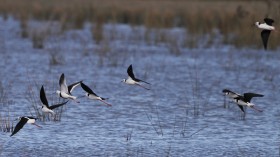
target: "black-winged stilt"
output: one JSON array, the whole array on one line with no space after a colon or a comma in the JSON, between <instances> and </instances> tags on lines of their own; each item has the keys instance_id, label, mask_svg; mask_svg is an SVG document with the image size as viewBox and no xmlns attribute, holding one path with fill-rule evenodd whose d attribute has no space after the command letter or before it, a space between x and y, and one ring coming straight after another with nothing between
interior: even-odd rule
<instances>
[{"instance_id":1,"label":"black-winged stilt","mask_svg":"<svg viewBox=\"0 0 280 157\"><path fill-rule=\"evenodd\" d=\"M65 99L69 99L73 100L78 103L80 102L76 100L77 98L77 97L72 95L71 93L75 87L77 87L82 81L77 82L72 84L68 86L67 87L66 80L64 74L65 73L62 73L59 80L60 90L61 91L57 90L56 92L59 96Z\"/></svg>"},{"instance_id":2,"label":"black-winged stilt","mask_svg":"<svg viewBox=\"0 0 280 157\"><path fill-rule=\"evenodd\" d=\"M261 36L265 51L267 49L267 45L269 36L271 31L276 29L274 28L276 27L272 26L272 25L274 21L275 20L273 20L269 18L265 18L264 21L265 23L256 22L255 24L258 28L262 29Z\"/></svg>"},{"instance_id":3,"label":"black-winged stilt","mask_svg":"<svg viewBox=\"0 0 280 157\"><path fill-rule=\"evenodd\" d=\"M43 105L42 106L42 111L45 113L50 113L54 115L56 113L52 110L54 109L61 106L66 104L68 101L58 104L50 106L49 107L48 101L46 97L46 96L43 85L42 86L40 92L40 98Z\"/></svg>"},{"instance_id":4,"label":"black-winged stilt","mask_svg":"<svg viewBox=\"0 0 280 157\"><path fill-rule=\"evenodd\" d=\"M42 127L40 126L35 123L36 119L37 118L32 117L28 117L28 116L26 117L19 117L15 120L20 120L15 127L15 128L10 136L12 136L18 132L22 127L23 129L23 126L27 123L32 124L38 127Z\"/></svg>"},{"instance_id":5,"label":"black-winged stilt","mask_svg":"<svg viewBox=\"0 0 280 157\"><path fill-rule=\"evenodd\" d=\"M130 85L137 85L145 89L149 90L151 89L147 88L140 84L140 82L143 82L147 84L151 84L147 82L139 79L135 77L135 74L134 76L132 65L130 65L127 70L128 76L128 78L127 79L123 79L122 82L123 82Z\"/></svg>"},{"instance_id":6,"label":"black-winged stilt","mask_svg":"<svg viewBox=\"0 0 280 157\"><path fill-rule=\"evenodd\" d=\"M87 91L86 95L89 99L98 100L108 105L108 106L112 106L112 105L104 101L105 100L108 98L104 98L99 96L91 90L88 86L83 83L81 83L81 86L86 93Z\"/></svg>"},{"instance_id":7,"label":"black-winged stilt","mask_svg":"<svg viewBox=\"0 0 280 157\"><path fill-rule=\"evenodd\" d=\"M224 89L223 92L227 96L233 99L234 102L238 105L242 112L245 112L243 106L246 106L254 109L260 112L262 112L262 110L256 108L255 105L256 104L251 103L251 99L254 97L262 97L265 95L253 93L245 93L242 95L234 92L227 89Z\"/></svg>"}]
</instances>

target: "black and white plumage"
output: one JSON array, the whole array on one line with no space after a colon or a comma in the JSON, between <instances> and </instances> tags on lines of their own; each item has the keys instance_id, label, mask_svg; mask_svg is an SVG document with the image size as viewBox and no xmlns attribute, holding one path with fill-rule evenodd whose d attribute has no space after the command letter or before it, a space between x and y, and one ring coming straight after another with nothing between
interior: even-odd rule
<instances>
[{"instance_id":1,"label":"black and white plumage","mask_svg":"<svg viewBox=\"0 0 280 157\"><path fill-rule=\"evenodd\" d=\"M18 117L17 120L19 120L19 121L15 127L15 128L10 136L12 136L16 134L19 130L23 128L23 126L27 123L34 125L38 127L42 127L40 126L35 123L36 119L37 118L31 117L25 116L27 117Z\"/></svg>"},{"instance_id":2,"label":"black and white plumage","mask_svg":"<svg viewBox=\"0 0 280 157\"><path fill-rule=\"evenodd\" d=\"M269 36L270 36L270 32L273 30L275 30L275 27L273 26L272 25L274 21L275 20L273 20L269 18L265 18L264 21L265 23L256 22L255 24L258 28L262 29L261 36L265 51L267 49L267 45Z\"/></svg>"},{"instance_id":3,"label":"black and white plumage","mask_svg":"<svg viewBox=\"0 0 280 157\"><path fill-rule=\"evenodd\" d=\"M56 93L61 97L65 99L69 99L73 100L78 103L80 103L76 100L77 98L77 97L72 95L71 93L75 87L77 87L82 81L77 82L72 84L68 86L67 87L66 80L63 72L62 75L61 75L59 80L60 90L57 90Z\"/></svg>"},{"instance_id":4,"label":"black and white plumage","mask_svg":"<svg viewBox=\"0 0 280 157\"><path fill-rule=\"evenodd\" d=\"M46 97L45 91L43 86L42 85L40 92L40 98L43 105L42 106L42 111L45 113L50 113L54 115L56 113L52 110L54 109L61 106L66 104L68 101L58 104L57 104L50 106L49 107L48 101Z\"/></svg>"},{"instance_id":5,"label":"black and white plumage","mask_svg":"<svg viewBox=\"0 0 280 157\"><path fill-rule=\"evenodd\" d=\"M238 105L242 112L245 112L243 106L246 106L254 109L260 112L262 112L262 110L256 108L255 105L256 104L251 103L251 99L254 97L262 97L265 95L253 93L245 93L242 95L234 92L227 89L224 89L223 92L225 95L233 99L234 102Z\"/></svg>"},{"instance_id":6,"label":"black and white plumage","mask_svg":"<svg viewBox=\"0 0 280 157\"><path fill-rule=\"evenodd\" d=\"M237 93L227 89L223 89L223 91L222 92L227 96L233 99L239 96L241 96L241 94Z\"/></svg>"},{"instance_id":7,"label":"black and white plumage","mask_svg":"<svg viewBox=\"0 0 280 157\"><path fill-rule=\"evenodd\" d=\"M135 74L134 76L132 65L130 65L127 70L128 77L127 79L123 79L122 82L123 82L130 85L137 85L145 89L150 90L150 89L145 87L140 84L140 82L143 82L147 84L151 84L147 82L139 79L135 77Z\"/></svg>"},{"instance_id":8,"label":"black and white plumage","mask_svg":"<svg viewBox=\"0 0 280 157\"><path fill-rule=\"evenodd\" d=\"M86 93L86 95L89 99L98 100L108 105L108 106L112 106L112 105L104 101L105 100L108 98L104 98L99 96L91 90L88 86L83 83L81 83L81 86Z\"/></svg>"}]
</instances>

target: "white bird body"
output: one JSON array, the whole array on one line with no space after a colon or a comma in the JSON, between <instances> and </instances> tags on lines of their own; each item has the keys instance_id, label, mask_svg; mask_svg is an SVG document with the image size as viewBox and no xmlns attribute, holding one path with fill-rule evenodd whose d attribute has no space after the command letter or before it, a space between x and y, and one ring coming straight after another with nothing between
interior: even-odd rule
<instances>
[{"instance_id":1,"label":"white bird body","mask_svg":"<svg viewBox=\"0 0 280 157\"><path fill-rule=\"evenodd\" d=\"M32 124L34 124L36 120L34 119L28 119L27 123Z\"/></svg>"},{"instance_id":2,"label":"white bird body","mask_svg":"<svg viewBox=\"0 0 280 157\"><path fill-rule=\"evenodd\" d=\"M129 78L123 80L124 83L131 85L137 84L136 80L135 82L131 77L127 77Z\"/></svg>"},{"instance_id":3,"label":"white bird body","mask_svg":"<svg viewBox=\"0 0 280 157\"><path fill-rule=\"evenodd\" d=\"M103 100L100 96L96 96L92 94L86 93L86 95L89 99L96 100Z\"/></svg>"},{"instance_id":4,"label":"white bird body","mask_svg":"<svg viewBox=\"0 0 280 157\"><path fill-rule=\"evenodd\" d=\"M270 30L275 30L275 27L273 26L271 26L265 23L256 22L255 25L259 28L265 30L269 30L272 31Z\"/></svg>"},{"instance_id":5,"label":"white bird body","mask_svg":"<svg viewBox=\"0 0 280 157\"><path fill-rule=\"evenodd\" d=\"M56 93L61 97L65 99L70 99L75 100L78 98L75 96L69 95L69 94L62 91L57 90Z\"/></svg>"},{"instance_id":6,"label":"white bird body","mask_svg":"<svg viewBox=\"0 0 280 157\"><path fill-rule=\"evenodd\" d=\"M249 102L245 102L241 100L236 99L232 100L239 105L250 107L254 106L254 104Z\"/></svg>"},{"instance_id":7,"label":"white bird body","mask_svg":"<svg viewBox=\"0 0 280 157\"><path fill-rule=\"evenodd\" d=\"M46 113L50 113L54 115L56 113L50 109L48 109L44 104L42 107L42 112Z\"/></svg>"}]
</instances>

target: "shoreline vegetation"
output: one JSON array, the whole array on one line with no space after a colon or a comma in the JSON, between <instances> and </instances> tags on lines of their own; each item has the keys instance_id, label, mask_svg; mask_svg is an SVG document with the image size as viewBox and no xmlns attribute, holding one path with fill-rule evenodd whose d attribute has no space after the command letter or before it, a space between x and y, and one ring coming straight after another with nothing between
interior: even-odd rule
<instances>
[{"instance_id":1,"label":"shoreline vegetation","mask_svg":"<svg viewBox=\"0 0 280 157\"><path fill-rule=\"evenodd\" d=\"M247 47L263 49L259 29L255 28L254 23L257 21L263 22L264 17L269 17L275 20L276 30L280 17L280 2L277 0L265 0L261 1L245 0L234 1L218 0L199 0L195 1L185 0L112 0L105 1L95 0L47 0L30 0L26 1L18 0L0 0L0 13L5 19L10 15L20 20L22 29L22 36L26 36L26 28L28 28L28 20L51 21L59 21L62 30L73 29L81 29L87 21L96 24L96 32L102 31L103 24L110 23L119 23L128 24L134 26L144 26L149 29L158 29L178 27L187 29L187 34L192 36L193 40L205 34L209 34L214 41L216 29L223 35L223 43L233 45L237 47ZM268 44L269 49L276 49L280 45L277 38L280 32L272 32ZM98 32L93 35L98 36Z\"/></svg>"}]
</instances>

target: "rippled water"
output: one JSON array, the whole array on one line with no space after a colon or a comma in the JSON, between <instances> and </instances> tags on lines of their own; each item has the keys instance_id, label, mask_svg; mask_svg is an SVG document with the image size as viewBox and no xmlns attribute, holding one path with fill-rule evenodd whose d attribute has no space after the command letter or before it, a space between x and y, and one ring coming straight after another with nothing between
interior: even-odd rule
<instances>
[{"instance_id":1,"label":"rippled water","mask_svg":"<svg viewBox=\"0 0 280 157\"><path fill-rule=\"evenodd\" d=\"M145 156L279 156L279 93L280 53L246 49L239 50L225 45L218 45L208 48L189 49L180 47L181 54L175 55L163 44L150 44L142 40L133 40L134 30L141 34L144 28L132 28L125 25L105 25L105 41L99 44L92 41L90 27L86 26L84 30L72 30L59 35L49 36L45 41L45 48L40 50L32 48L32 43L30 39L21 39L20 34L19 23L11 18L6 21L1 20L1 45L0 72L3 89L8 93L7 98L14 102L9 106L12 117L30 115L28 108L31 104L26 98L26 91L31 87L39 90L39 86L44 84L49 98L58 86L58 80L61 73L65 73L68 83L82 80L101 96L108 97L112 107L107 107L99 102L80 98L81 104L69 102L60 122L38 122L43 128L39 129L31 125L27 125L13 137L9 137L10 133L0 133L0 156ZM229 108L224 108L224 98L221 92L225 87L240 93L253 92L264 94L264 98L254 98L252 102L265 111L261 113L248 109L244 120L239 108L234 104L228 104ZM127 77L126 68L133 63L134 71L136 76L151 83L152 90L148 91L139 87L125 85L120 81ZM50 58L52 52L56 52L61 64L55 65L51 63ZM177 29L171 29L170 35L178 36L178 41L183 30ZM116 33L113 40L106 39L111 29ZM77 88L73 94L79 96L83 95L82 88ZM3 111L7 111L5 106L1 106ZM105 49L107 53L101 53Z\"/></svg>"}]
</instances>

